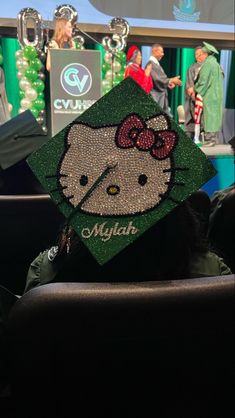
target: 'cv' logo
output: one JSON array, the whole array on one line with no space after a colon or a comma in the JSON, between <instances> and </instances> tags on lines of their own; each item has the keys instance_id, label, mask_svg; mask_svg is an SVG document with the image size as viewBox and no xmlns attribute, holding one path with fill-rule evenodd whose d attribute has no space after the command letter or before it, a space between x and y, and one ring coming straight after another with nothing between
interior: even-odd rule
<instances>
[{"instance_id":1,"label":"'cv' logo","mask_svg":"<svg viewBox=\"0 0 235 418\"><path fill-rule=\"evenodd\" d=\"M87 67L81 64L77 63L73 63L68 65L62 70L60 78L61 84L64 90L69 94L75 96L81 96L85 94L90 90L92 83L92 77L90 72Z\"/></svg>"}]
</instances>

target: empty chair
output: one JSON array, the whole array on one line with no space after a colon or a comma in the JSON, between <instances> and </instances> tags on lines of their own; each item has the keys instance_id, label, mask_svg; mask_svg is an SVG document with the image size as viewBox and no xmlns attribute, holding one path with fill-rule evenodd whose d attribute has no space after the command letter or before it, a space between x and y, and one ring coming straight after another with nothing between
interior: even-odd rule
<instances>
[{"instance_id":1,"label":"empty chair","mask_svg":"<svg viewBox=\"0 0 235 418\"><path fill-rule=\"evenodd\" d=\"M17 294L22 294L25 284L26 277L30 262L35 258L38 253L54 243L60 225L64 220L64 216L60 213L48 194L38 195L4 195L0 196L0 229L1 233L0 248L1 257L0 270L0 284Z\"/></svg>"},{"instance_id":2,"label":"empty chair","mask_svg":"<svg viewBox=\"0 0 235 418\"><path fill-rule=\"evenodd\" d=\"M233 417L233 385L229 384L234 372L234 275L196 279L159 282L131 283L54 283L35 288L25 294L15 304L9 318L9 364L11 379L12 400L18 414L22 411L25 417L103 417L169 417L176 416L198 418Z\"/></svg>"}]
</instances>

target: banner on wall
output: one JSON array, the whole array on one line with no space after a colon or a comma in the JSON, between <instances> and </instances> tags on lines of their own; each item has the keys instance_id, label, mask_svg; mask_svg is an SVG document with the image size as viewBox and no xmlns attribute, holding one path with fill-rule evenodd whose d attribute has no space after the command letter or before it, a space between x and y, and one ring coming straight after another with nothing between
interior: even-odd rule
<instances>
[{"instance_id":1,"label":"banner on wall","mask_svg":"<svg viewBox=\"0 0 235 418\"><path fill-rule=\"evenodd\" d=\"M75 50L71 50L51 49L50 94L51 131L53 137L86 110L101 97L101 62L100 51L86 50L81 51Z\"/></svg>"}]
</instances>

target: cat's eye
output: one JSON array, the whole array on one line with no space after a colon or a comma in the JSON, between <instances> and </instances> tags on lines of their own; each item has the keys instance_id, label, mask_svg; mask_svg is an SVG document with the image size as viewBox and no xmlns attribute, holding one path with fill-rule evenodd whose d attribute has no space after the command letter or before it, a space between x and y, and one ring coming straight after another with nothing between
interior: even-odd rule
<instances>
[{"instance_id":1,"label":"cat's eye","mask_svg":"<svg viewBox=\"0 0 235 418\"><path fill-rule=\"evenodd\" d=\"M82 175L80 178L80 185L82 186L86 186L88 182L88 177L86 175Z\"/></svg>"},{"instance_id":2,"label":"cat's eye","mask_svg":"<svg viewBox=\"0 0 235 418\"><path fill-rule=\"evenodd\" d=\"M145 174L141 174L138 179L138 183L142 186L144 186L147 182L148 178Z\"/></svg>"}]
</instances>

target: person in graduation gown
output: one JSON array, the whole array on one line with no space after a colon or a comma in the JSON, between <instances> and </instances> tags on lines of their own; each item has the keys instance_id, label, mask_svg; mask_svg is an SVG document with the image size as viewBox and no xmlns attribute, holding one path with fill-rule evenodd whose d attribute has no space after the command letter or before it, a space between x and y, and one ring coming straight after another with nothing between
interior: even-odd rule
<instances>
[{"instance_id":1,"label":"person in graduation gown","mask_svg":"<svg viewBox=\"0 0 235 418\"><path fill-rule=\"evenodd\" d=\"M145 91L146 93L150 93L153 87L153 81L152 83L151 73L152 65L150 64L145 68L147 69L142 69L141 65L142 59L141 51L139 50L137 46L133 45L129 49L127 53L127 66L125 71L124 78L128 77L129 76L133 78Z\"/></svg>"},{"instance_id":2,"label":"person in graduation gown","mask_svg":"<svg viewBox=\"0 0 235 418\"><path fill-rule=\"evenodd\" d=\"M215 56L219 53L214 46L206 42L203 42L202 55L201 54L202 63L198 79L195 85L195 89L196 95L201 95L203 102L203 112L202 117L204 128L205 145L212 146L218 143L219 132L222 126L223 108L223 81L224 77L222 69Z\"/></svg>"},{"instance_id":3,"label":"person in graduation gown","mask_svg":"<svg viewBox=\"0 0 235 418\"><path fill-rule=\"evenodd\" d=\"M201 45L195 48L195 55L196 63L191 64L187 71L186 78L184 97L184 104L185 122L184 127L185 125L185 131L190 138L194 140L195 122L195 94L194 87L199 74L199 72L201 65L201 61L202 47Z\"/></svg>"},{"instance_id":4,"label":"person in graduation gown","mask_svg":"<svg viewBox=\"0 0 235 418\"><path fill-rule=\"evenodd\" d=\"M166 75L164 70L160 64L160 61L164 55L164 50L161 44L154 44L152 47L152 52L149 60L146 67L151 63L152 65L151 75L153 82L153 89L151 92L153 99L160 105L164 112L165 112L171 116L171 112L169 106L168 93L168 89L172 89L176 86L181 86L182 84L181 79L180 81L180 76L176 76L171 78Z\"/></svg>"}]
</instances>

